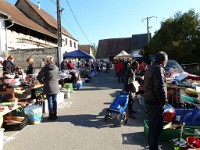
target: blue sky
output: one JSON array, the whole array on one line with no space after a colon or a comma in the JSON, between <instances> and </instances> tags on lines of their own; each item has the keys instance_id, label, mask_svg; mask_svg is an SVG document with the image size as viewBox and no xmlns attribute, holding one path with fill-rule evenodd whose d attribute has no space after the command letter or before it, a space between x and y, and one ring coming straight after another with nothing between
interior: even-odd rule
<instances>
[{"instance_id":1,"label":"blue sky","mask_svg":"<svg viewBox=\"0 0 200 150\"><path fill-rule=\"evenodd\" d=\"M200 0L60 0L60 4L63 9L62 16L62 24L78 41L79 39L79 44L88 44L95 43L95 47L98 45L98 41L102 39L130 37L134 34L139 34L147 32L147 22L145 18L153 16L149 21L150 31L153 34L157 30L159 30L161 21L174 16L174 14L180 11L183 13L189 11L187 10L194 9L198 13L200 13ZM36 6L39 1L42 9L49 13L56 18L56 0L31 0ZM82 32L69 8L68 3L69 3L83 31ZM17 0L6 0L14 5Z\"/></svg>"}]
</instances>

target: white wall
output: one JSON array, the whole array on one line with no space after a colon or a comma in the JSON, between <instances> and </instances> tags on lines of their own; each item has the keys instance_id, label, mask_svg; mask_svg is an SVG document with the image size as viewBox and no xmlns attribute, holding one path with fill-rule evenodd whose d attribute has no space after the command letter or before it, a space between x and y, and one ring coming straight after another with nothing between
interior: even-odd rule
<instances>
[{"instance_id":1,"label":"white wall","mask_svg":"<svg viewBox=\"0 0 200 150\"><path fill-rule=\"evenodd\" d=\"M7 50L6 49L6 36L5 27L5 23L4 18L0 17L0 55L2 55L3 51Z\"/></svg>"},{"instance_id":2,"label":"white wall","mask_svg":"<svg viewBox=\"0 0 200 150\"><path fill-rule=\"evenodd\" d=\"M41 43L46 45L46 47L57 47L57 44L53 43L51 43L42 39L38 39L38 38L27 35L20 33L18 33L14 31L12 31L8 29L7 32L7 36L8 50L11 50L19 48L20 49L26 49L37 48L41 48L45 47L43 45L39 45L33 42L36 42ZM27 44L26 40L30 40L29 41ZM22 39L27 39L23 41ZM32 43L30 42L33 41Z\"/></svg>"},{"instance_id":3,"label":"white wall","mask_svg":"<svg viewBox=\"0 0 200 150\"><path fill-rule=\"evenodd\" d=\"M62 41L63 39L62 43L61 54L60 53L61 59L62 62L63 58L64 57L62 57L65 52L70 52L78 49L78 42L73 39L69 37L67 37L67 36L62 34ZM71 45L70 43L71 40ZM67 43L66 41L67 39Z\"/></svg>"}]
</instances>

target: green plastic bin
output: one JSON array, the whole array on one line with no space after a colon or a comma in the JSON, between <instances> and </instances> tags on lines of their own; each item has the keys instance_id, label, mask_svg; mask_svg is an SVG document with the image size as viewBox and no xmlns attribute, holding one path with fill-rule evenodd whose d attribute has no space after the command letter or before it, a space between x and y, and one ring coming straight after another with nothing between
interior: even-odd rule
<instances>
[{"instance_id":1,"label":"green plastic bin","mask_svg":"<svg viewBox=\"0 0 200 150\"><path fill-rule=\"evenodd\" d=\"M179 138L180 136L180 129L163 129L163 130L159 139L159 141L168 141L174 138ZM144 120L144 132L146 136L147 138L148 136L149 126L149 122L148 120ZM168 123L164 122L164 126L165 125Z\"/></svg>"},{"instance_id":2,"label":"green plastic bin","mask_svg":"<svg viewBox=\"0 0 200 150\"><path fill-rule=\"evenodd\" d=\"M198 126L186 126L182 129L184 129L183 132L182 138L185 139L189 136L193 136L199 138L200 138L200 127Z\"/></svg>"},{"instance_id":3,"label":"green plastic bin","mask_svg":"<svg viewBox=\"0 0 200 150\"><path fill-rule=\"evenodd\" d=\"M70 93L74 92L73 91L73 84L71 83L65 83L64 86L64 88L69 89L70 89Z\"/></svg>"}]
</instances>

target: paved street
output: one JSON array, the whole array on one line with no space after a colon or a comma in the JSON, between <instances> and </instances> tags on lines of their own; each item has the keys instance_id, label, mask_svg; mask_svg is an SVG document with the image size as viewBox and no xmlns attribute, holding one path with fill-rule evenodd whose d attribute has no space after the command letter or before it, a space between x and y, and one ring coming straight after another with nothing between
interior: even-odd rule
<instances>
[{"instance_id":1,"label":"paved street","mask_svg":"<svg viewBox=\"0 0 200 150\"><path fill-rule=\"evenodd\" d=\"M94 77L91 82L84 85L83 89L78 91L74 91L69 99L65 99L65 102L59 106L58 110L58 114L59 118L55 121L48 121L45 115L44 120L41 124L35 125L30 125L26 126L23 130L15 132L4 132L4 150L74 150L140 150L144 149L147 145L147 139L143 132L143 121L146 116L146 114L139 103L135 101L134 109L138 112L136 115L137 119L135 120L129 119L126 125L121 127L117 126L118 122L117 120L109 120L108 122L104 122L104 118L106 110L119 92L122 88L122 84L118 83L113 70L109 73L101 73ZM166 142L161 144L162 150L170 150L169 144Z\"/></svg>"}]
</instances>

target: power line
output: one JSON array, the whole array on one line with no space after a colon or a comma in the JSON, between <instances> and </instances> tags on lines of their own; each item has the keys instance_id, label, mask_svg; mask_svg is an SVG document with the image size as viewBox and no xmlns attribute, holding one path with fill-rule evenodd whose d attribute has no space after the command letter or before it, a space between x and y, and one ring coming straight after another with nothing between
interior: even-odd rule
<instances>
[{"instance_id":1,"label":"power line","mask_svg":"<svg viewBox=\"0 0 200 150\"><path fill-rule=\"evenodd\" d=\"M63 16L61 13L62 20L63 19L64 20L73 33L74 34L75 34L74 30L73 30L67 21Z\"/></svg>"},{"instance_id":2,"label":"power line","mask_svg":"<svg viewBox=\"0 0 200 150\"><path fill-rule=\"evenodd\" d=\"M76 17L68 1L69 0L66 0L67 3L76 21L78 25L85 37L89 43L91 43L89 39L87 37L81 26Z\"/></svg>"},{"instance_id":3,"label":"power line","mask_svg":"<svg viewBox=\"0 0 200 150\"><path fill-rule=\"evenodd\" d=\"M52 0L50 0L50 1L56 5L56 2Z\"/></svg>"}]
</instances>

